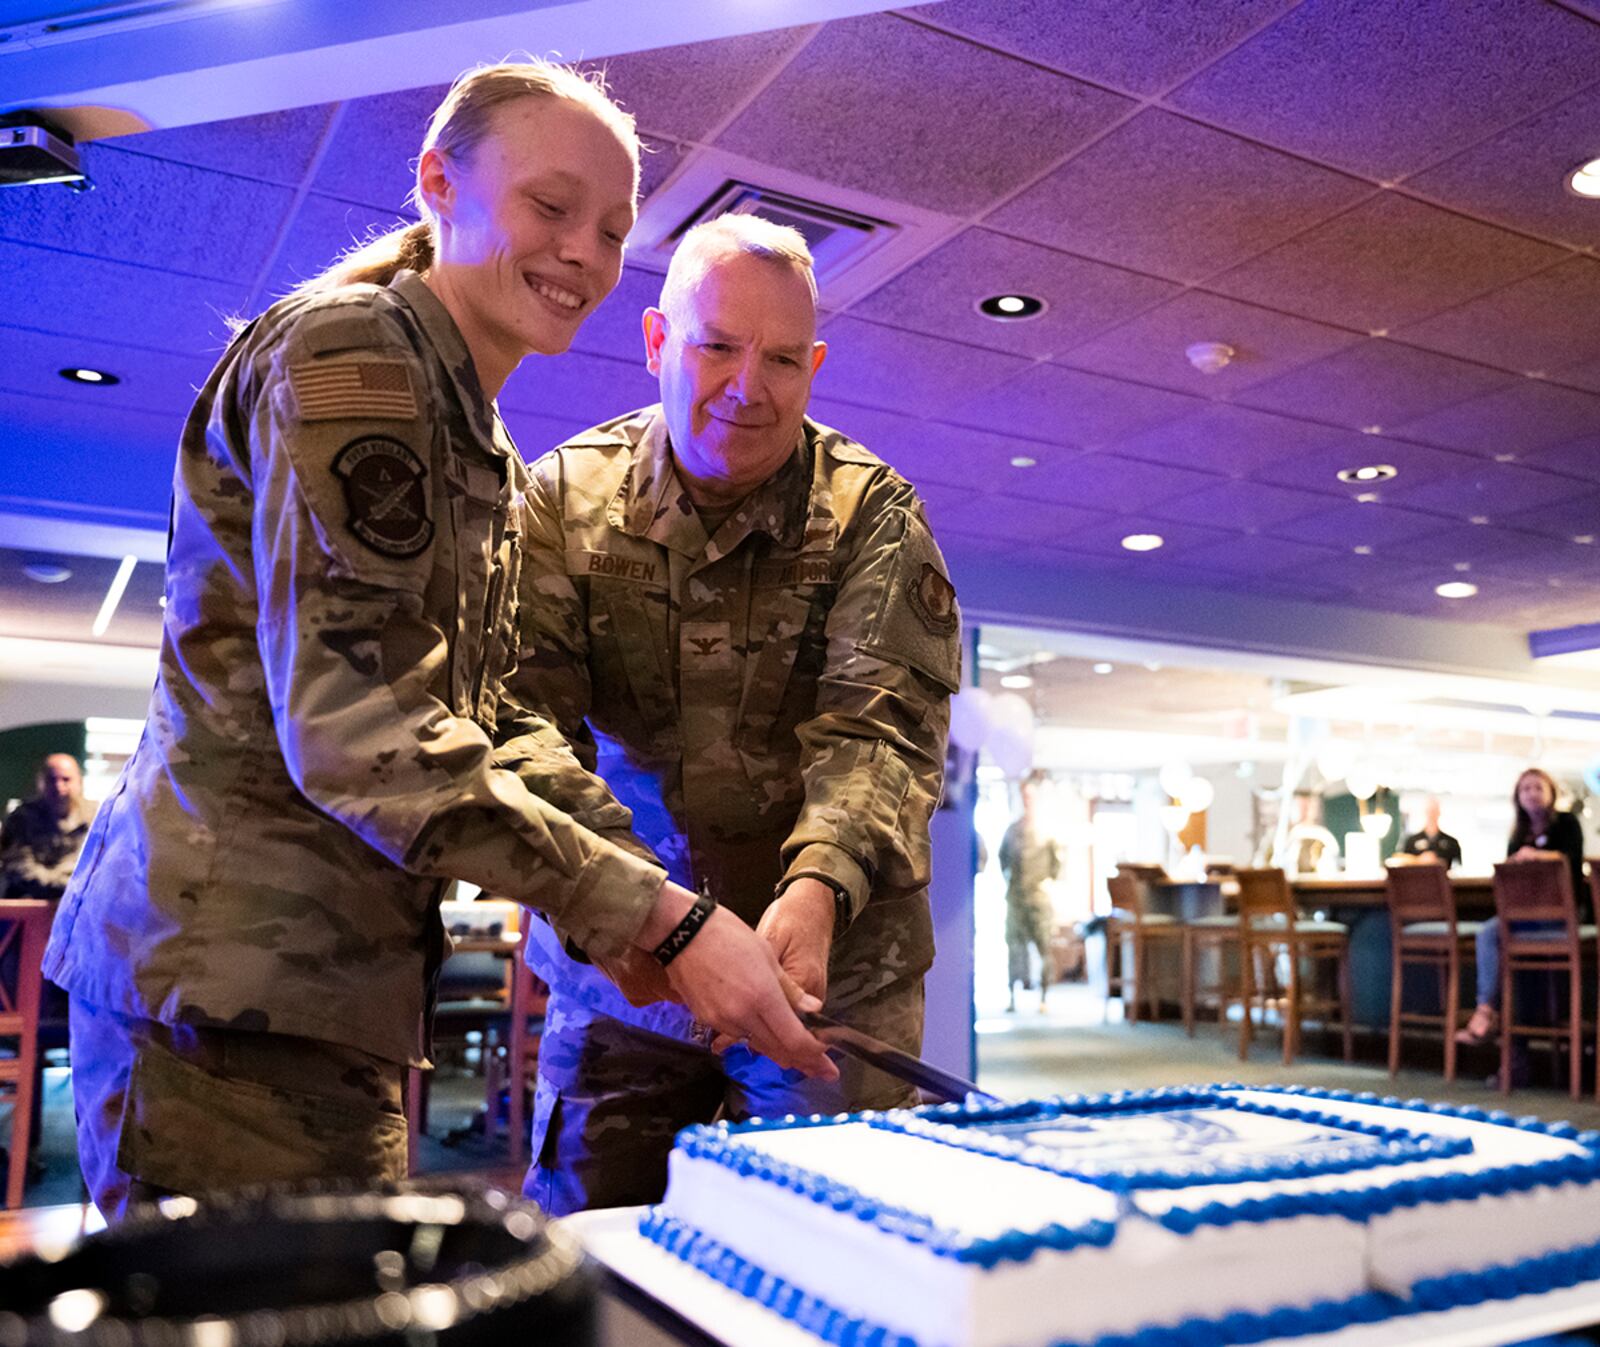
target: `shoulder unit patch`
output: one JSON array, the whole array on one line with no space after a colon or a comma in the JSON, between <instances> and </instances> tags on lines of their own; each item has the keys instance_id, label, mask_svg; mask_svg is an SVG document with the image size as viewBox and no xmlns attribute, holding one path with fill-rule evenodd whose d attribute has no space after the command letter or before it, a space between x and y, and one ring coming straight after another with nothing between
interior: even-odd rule
<instances>
[{"instance_id":1,"label":"shoulder unit patch","mask_svg":"<svg viewBox=\"0 0 1600 1347\"><path fill-rule=\"evenodd\" d=\"M943 637L953 635L958 628L959 619L955 608L955 589L933 564L924 562L918 575L906 582L906 597L915 614L933 634Z\"/></svg>"},{"instance_id":2,"label":"shoulder unit patch","mask_svg":"<svg viewBox=\"0 0 1600 1347\"><path fill-rule=\"evenodd\" d=\"M427 468L407 445L389 437L369 436L349 442L333 460L332 471L341 479L349 512L348 525L352 533L370 549L390 558L410 558L419 555L431 542L434 530L426 486Z\"/></svg>"}]
</instances>

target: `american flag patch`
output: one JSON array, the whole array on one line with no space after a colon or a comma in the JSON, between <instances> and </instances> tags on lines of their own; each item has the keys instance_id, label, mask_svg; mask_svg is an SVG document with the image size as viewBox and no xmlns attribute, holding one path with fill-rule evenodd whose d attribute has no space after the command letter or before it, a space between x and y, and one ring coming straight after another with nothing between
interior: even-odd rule
<instances>
[{"instance_id":1,"label":"american flag patch","mask_svg":"<svg viewBox=\"0 0 1600 1347\"><path fill-rule=\"evenodd\" d=\"M291 365L289 371L300 420L309 422L346 419L414 419L419 414L406 364L397 361L324 359Z\"/></svg>"}]
</instances>

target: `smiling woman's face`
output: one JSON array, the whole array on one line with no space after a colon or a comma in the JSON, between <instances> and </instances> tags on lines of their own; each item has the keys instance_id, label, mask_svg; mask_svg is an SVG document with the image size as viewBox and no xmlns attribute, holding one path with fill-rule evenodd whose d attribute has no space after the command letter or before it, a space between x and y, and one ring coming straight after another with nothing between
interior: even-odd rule
<instances>
[{"instance_id":1,"label":"smiling woman's face","mask_svg":"<svg viewBox=\"0 0 1600 1347\"><path fill-rule=\"evenodd\" d=\"M439 221L439 255L430 277L479 361L489 351L509 369L527 353L556 354L566 350L583 321L619 281L625 238L634 221L634 164L627 145L594 112L561 97L526 97L495 109L492 132L474 147L468 160L447 165L448 194L428 200Z\"/></svg>"},{"instance_id":2,"label":"smiling woman's face","mask_svg":"<svg viewBox=\"0 0 1600 1347\"><path fill-rule=\"evenodd\" d=\"M739 500L778 472L798 445L814 372L822 361L823 347L815 341L815 303L804 275L785 262L740 252L712 260L698 283L686 291L670 315L650 309L646 323L648 368L660 378L663 407L676 464L699 503Z\"/></svg>"}]
</instances>

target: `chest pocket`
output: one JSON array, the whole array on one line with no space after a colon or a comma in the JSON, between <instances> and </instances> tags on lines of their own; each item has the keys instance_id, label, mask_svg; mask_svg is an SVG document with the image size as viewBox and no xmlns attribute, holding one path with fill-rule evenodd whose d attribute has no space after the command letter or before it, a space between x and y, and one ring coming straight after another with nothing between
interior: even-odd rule
<instances>
[{"instance_id":1,"label":"chest pocket","mask_svg":"<svg viewBox=\"0 0 1600 1347\"><path fill-rule=\"evenodd\" d=\"M600 729L631 747L647 746L652 755L675 755L680 741L671 651L667 587L595 575L589 582L589 634L592 687L591 717Z\"/></svg>"},{"instance_id":2,"label":"chest pocket","mask_svg":"<svg viewBox=\"0 0 1600 1347\"><path fill-rule=\"evenodd\" d=\"M768 775L770 761L795 753L792 730L815 710L815 683L824 666L826 650L825 625L835 590L831 584L767 587L757 585L752 594L749 634L750 651L737 719L736 744L751 775Z\"/></svg>"},{"instance_id":3,"label":"chest pocket","mask_svg":"<svg viewBox=\"0 0 1600 1347\"><path fill-rule=\"evenodd\" d=\"M457 600L451 664L451 700L453 713L487 724L482 711L488 689L491 649L504 640L500 630L504 616L500 610L508 592L505 571L516 549L508 530L501 478L494 469L451 456L446 465L451 521L455 537Z\"/></svg>"}]
</instances>

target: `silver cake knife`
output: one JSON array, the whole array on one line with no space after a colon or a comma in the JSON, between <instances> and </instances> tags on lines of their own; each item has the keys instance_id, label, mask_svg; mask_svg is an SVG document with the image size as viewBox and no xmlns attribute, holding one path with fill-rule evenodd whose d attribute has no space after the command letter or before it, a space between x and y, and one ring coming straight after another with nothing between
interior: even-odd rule
<instances>
[{"instance_id":1,"label":"silver cake knife","mask_svg":"<svg viewBox=\"0 0 1600 1347\"><path fill-rule=\"evenodd\" d=\"M892 1075L943 1101L963 1102L971 1098L981 1102L1000 1102L998 1097L980 1089L976 1084L818 1012L805 1012L800 1015L802 1022L825 1045L837 1048Z\"/></svg>"}]
</instances>

